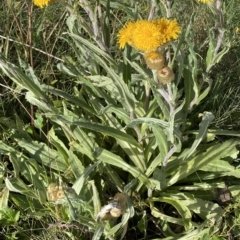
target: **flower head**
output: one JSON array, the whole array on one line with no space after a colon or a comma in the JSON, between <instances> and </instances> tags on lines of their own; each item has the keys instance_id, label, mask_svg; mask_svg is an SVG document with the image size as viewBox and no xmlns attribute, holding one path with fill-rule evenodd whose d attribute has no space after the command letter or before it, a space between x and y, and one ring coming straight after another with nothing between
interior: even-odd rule
<instances>
[{"instance_id":1,"label":"flower head","mask_svg":"<svg viewBox=\"0 0 240 240\"><path fill-rule=\"evenodd\" d=\"M129 22L119 31L118 38L118 42L120 46L120 47L122 50L125 46L127 44L131 45L132 42L131 39L132 32L134 28L134 24L133 22Z\"/></svg>"},{"instance_id":2,"label":"flower head","mask_svg":"<svg viewBox=\"0 0 240 240\"><path fill-rule=\"evenodd\" d=\"M215 0L198 0L199 2L206 3L213 2Z\"/></svg>"},{"instance_id":3,"label":"flower head","mask_svg":"<svg viewBox=\"0 0 240 240\"><path fill-rule=\"evenodd\" d=\"M158 30L161 34L161 44L164 44L174 39L174 40L178 38L178 36L181 31L180 27L177 22L176 19L172 20L164 19L166 18L162 18L158 20L154 23L157 25L158 29Z\"/></svg>"},{"instance_id":4,"label":"flower head","mask_svg":"<svg viewBox=\"0 0 240 240\"><path fill-rule=\"evenodd\" d=\"M158 47L172 40L176 39L181 31L180 27L176 20L170 20L162 18L161 19L152 21L143 20L139 20L135 22L130 22L125 25L119 32L118 37L118 41L120 48L124 48L126 44L132 45L135 48L143 52L147 52L156 51Z\"/></svg>"},{"instance_id":5,"label":"flower head","mask_svg":"<svg viewBox=\"0 0 240 240\"><path fill-rule=\"evenodd\" d=\"M33 3L37 6L41 8L43 8L46 4L46 6L54 1L55 0L33 0Z\"/></svg>"},{"instance_id":6,"label":"flower head","mask_svg":"<svg viewBox=\"0 0 240 240\"><path fill-rule=\"evenodd\" d=\"M132 42L134 47L144 52L148 51L152 51L156 49L157 49L160 44L161 37L161 33L158 30L157 26L154 22L145 20L138 20L135 24L134 29L132 33Z\"/></svg>"}]
</instances>

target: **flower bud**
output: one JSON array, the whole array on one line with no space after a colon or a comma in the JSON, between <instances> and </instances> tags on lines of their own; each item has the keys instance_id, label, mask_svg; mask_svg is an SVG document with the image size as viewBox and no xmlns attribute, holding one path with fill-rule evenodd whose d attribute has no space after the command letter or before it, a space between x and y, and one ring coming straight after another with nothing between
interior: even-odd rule
<instances>
[{"instance_id":1,"label":"flower bud","mask_svg":"<svg viewBox=\"0 0 240 240\"><path fill-rule=\"evenodd\" d=\"M146 62L147 66L151 69L154 70L158 70L162 69L162 66L163 68L165 62L164 57L160 52L154 51L153 52L147 53L144 55Z\"/></svg>"},{"instance_id":2,"label":"flower bud","mask_svg":"<svg viewBox=\"0 0 240 240\"><path fill-rule=\"evenodd\" d=\"M96 220L98 222L101 220L109 220L115 218L117 218L124 214L126 207L127 199L125 194L123 193L117 193L109 204L104 206L98 214Z\"/></svg>"},{"instance_id":3,"label":"flower bud","mask_svg":"<svg viewBox=\"0 0 240 240\"><path fill-rule=\"evenodd\" d=\"M174 74L172 70L172 69L167 66L164 67L160 70L157 71L157 75L158 81L164 84L170 83L174 78Z\"/></svg>"}]
</instances>

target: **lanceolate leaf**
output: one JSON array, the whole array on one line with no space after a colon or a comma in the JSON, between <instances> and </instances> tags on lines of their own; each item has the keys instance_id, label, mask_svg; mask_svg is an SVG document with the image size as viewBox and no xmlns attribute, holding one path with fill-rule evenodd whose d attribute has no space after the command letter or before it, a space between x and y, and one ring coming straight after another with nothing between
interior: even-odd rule
<instances>
[{"instance_id":1,"label":"lanceolate leaf","mask_svg":"<svg viewBox=\"0 0 240 240\"><path fill-rule=\"evenodd\" d=\"M60 171L64 171L66 170L68 166L65 161L63 157L55 150L51 148L43 143L38 142L34 141L30 142L23 139L18 141L18 145L24 149L29 152L33 159L42 164L50 168L56 169L56 170Z\"/></svg>"},{"instance_id":2,"label":"lanceolate leaf","mask_svg":"<svg viewBox=\"0 0 240 240\"><path fill-rule=\"evenodd\" d=\"M134 164L141 172L145 172L146 168L146 165L142 149L141 150L140 143L136 148L136 145L133 145L131 141L127 141L124 139L117 137L115 137L116 141L126 153ZM118 120L111 114L106 112L106 113L103 114L102 117L109 127L111 127L119 131L123 128L122 127ZM102 106L96 102L94 104L96 109L101 112L102 108ZM130 140L131 140L132 136L128 134L127 137ZM121 130L121 133L127 134L125 130Z\"/></svg>"},{"instance_id":3,"label":"lanceolate leaf","mask_svg":"<svg viewBox=\"0 0 240 240\"><path fill-rule=\"evenodd\" d=\"M89 175L95 170L99 163L100 162L97 162L91 166L87 167L84 172L76 181L73 185L72 188L77 192L75 193L79 195L84 185L88 179Z\"/></svg>"},{"instance_id":4,"label":"lanceolate leaf","mask_svg":"<svg viewBox=\"0 0 240 240\"><path fill-rule=\"evenodd\" d=\"M167 215L158 210L155 206L154 208L154 202L150 200L149 202L150 204L151 213L154 217L159 218L164 221L165 221L176 224L183 226L184 224L183 219L179 218L175 218Z\"/></svg>"},{"instance_id":5,"label":"lanceolate leaf","mask_svg":"<svg viewBox=\"0 0 240 240\"><path fill-rule=\"evenodd\" d=\"M230 165L227 161L223 160L214 160L201 167L200 169L201 171L212 172L219 173L223 173L227 176L233 176L237 178L240 178L240 169L236 169L234 166Z\"/></svg>"},{"instance_id":6,"label":"lanceolate leaf","mask_svg":"<svg viewBox=\"0 0 240 240\"><path fill-rule=\"evenodd\" d=\"M156 157L151 163L148 168L145 175L150 176L152 173L156 168L156 167L161 166L161 165L165 158L169 150L166 136L164 132L160 126L155 125L151 127L153 128L152 129L157 142L160 153Z\"/></svg>"},{"instance_id":7,"label":"lanceolate leaf","mask_svg":"<svg viewBox=\"0 0 240 240\"><path fill-rule=\"evenodd\" d=\"M77 106L79 106L85 110L93 114L94 114L94 109L93 109L85 102L78 97L71 95L68 93L59 89L54 88L49 86L43 86L45 91L46 91L60 97L66 101L67 101Z\"/></svg>"},{"instance_id":8,"label":"lanceolate leaf","mask_svg":"<svg viewBox=\"0 0 240 240\"><path fill-rule=\"evenodd\" d=\"M198 66L198 62L196 54L194 50L194 45L192 42L188 41L187 41L189 49L188 62L188 69L185 70L186 73L184 77L184 84L186 99L186 103L185 107L187 107L186 111L187 110L191 110L192 108L196 103L199 96L199 93L200 89L198 89L197 78Z\"/></svg>"},{"instance_id":9,"label":"lanceolate leaf","mask_svg":"<svg viewBox=\"0 0 240 240\"><path fill-rule=\"evenodd\" d=\"M214 222L218 221L221 217L224 211L219 205L210 201L206 201L201 199L195 198L191 200L181 200L181 203L188 207L189 209L197 214L204 220L208 219Z\"/></svg>"},{"instance_id":10,"label":"lanceolate leaf","mask_svg":"<svg viewBox=\"0 0 240 240\"><path fill-rule=\"evenodd\" d=\"M58 153L62 155L66 162L67 162L69 157L69 153L68 150L63 142L57 137L55 133L54 128L51 128L51 129L48 133L49 140L52 145L53 143L53 147L54 145L58 151Z\"/></svg>"},{"instance_id":11,"label":"lanceolate leaf","mask_svg":"<svg viewBox=\"0 0 240 240\"><path fill-rule=\"evenodd\" d=\"M239 143L235 140L228 140L228 141L209 147L206 152L201 153L194 157L189 159L185 159L184 161L180 162L175 160L171 166L171 170L170 172L167 165L166 170L166 171L168 175L172 175L168 182L168 186L170 186L182 179L202 168L203 166L212 161L223 158L224 157L230 156L238 151L235 146Z\"/></svg>"},{"instance_id":12,"label":"lanceolate leaf","mask_svg":"<svg viewBox=\"0 0 240 240\"><path fill-rule=\"evenodd\" d=\"M6 187L2 189L0 193L0 209L2 209L8 206L9 193L9 189L7 189ZM1 213L0 215L0 220L1 218Z\"/></svg>"},{"instance_id":13,"label":"lanceolate leaf","mask_svg":"<svg viewBox=\"0 0 240 240\"><path fill-rule=\"evenodd\" d=\"M95 153L95 157L103 162L104 162L122 169L125 171L126 171L133 175L133 177L138 178L140 181L142 183L148 187L152 187L151 186L150 182L146 175L142 174L138 169L130 165L120 157L112 153L111 152L101 148L98 148Z\"/></svg>"},{"instance_id":14,"label":"lanceolate leaf","mask_svg":"<svg viewBox=\"0 0 240 240\"><path fill-rule=\"evenodd\" d=\"M178 200L174 198L168 197L162 196L164 197L148 198L148 200L150 203L159 202L165 202L172 205L178 212L182 217L183 224L185 228L186 231L188 231L190 230L192 226L191 221L192 216L190 211L188 207L179 200ZM153 205L151 205L151 210L153 210Z\"/></svg>"},{"instance_id":15,"label":"lanceolate leaf","mask_svg":"<svg viewBox=\"0 0 240 240\"><path fill-rule=\"evenodd\" d=\"M146 118L142 117L142 118L135 119L130 122L127 126L128 127L133 127L140 124L145 123L149 125L158 125L164 128L167 128L169 125L169 123L165 121L159 119L153 118Z\"/></svg>"},{"instance_id":16,"label":"lanceolate leaf","mask_svg":"<svg viewBox=\"0 0 240 240\"><path fill-rule=\"evenodd\" d=\"M93 54L96 54L100 56L109 63L113 65L115 65L115 61L113 61L113 60L106 52L102 50L98 47L92 43L88 40L83 37L80 36L72 33L73 34L69 34L74 40L77 44L83 45L90 49Z\"/></svg>"},{"instance_id":17,"label":"lanceolate leaf","mask_svg":"<svg viewBox=\"0 0 240 240\"><path fill-rule=\"evenodd\" d=\"M34 79L28 76L22 72L20 68L10 63L5 59L4 58L0 58L0 67L6 75L10 78L17 84L33 93L37 98L41 98L44 99L45 102L48 102L48 98L44 91L42 89L40 83L37 81L36 76Z\"/></svg>"},{"instance_id":18,"label":"lanceolate leaf","mask_svg":"<svg viewBox=\"0 0 240 240\"><path fill-rule=\"evenodd\" d=\"M85 119L69 121L65 116L59 115L47 115L52 118L56 118L59 120L68 124L78 126L92 130L102 133L117 139L120 139L129 143L135 146L139 147L139 145L135 139L129 135L119 130L112 127L111 127L97 123L92 122L84 120Z\"/></svg>"},{"instance_id":19,"label":"lanceolate leaf","mask_svg":"<svg viewBox=\"0 0 240 240\"><path fill-rule=\"evenodd\" d=\"M6 187L7 187L9 191L11 191L15 192L20 193L29 197L35 198L39 198L38 197L32 189L24 183L23 182L23 181L18 178L12 178L10 179L6 178L5 181Z\"/></svg>"},{"instance_id":20,"label":"lanceolate leaf","mask_svg":"<svg viewBox=\"0 0 240 240\"><path fill-rule=\"evenodd\" d=\"M98 213L99 213L101 209L101 204L99 196L99 193L95 184L94 180L92 180L91 182L90 180L91 187L92 185L93 197L94 213L94 214L96 217Z\"/></svg>"},{"instance_id":21,"label":"lanceolate leaf","mask_svg":"<svg viewBox=\"0 0 240 240\"><path fill-rule=\"evenodd\" d=\"M151 77L149 80L150 86L151 84L151 89L154 95L154 97L156 100L164 116L164 119L169 119L169 110L166 105L166 104L162 98L159 93L155 88L156 83L154 81Z\"/></svg>"},{"instance_id":22,"label":"lanceolate leaf","mask_svg":"<svg viewBox=\"0 0 240 240\"><path fill-rule=\"evenodd\" d=\"M125 141L122 141L118 139L117 141L118 143L121 147L126 153L137 168L143 173L145 172L146 168L145 160L143 154L143 152L138 148L130 144Z\"/></svg>"},{"instance_id":23,"label":"lanceolate leaf","mask_svg":"<svg viewBox=\"0 0 240 240\"><path fill-rule=\"evenodd\" d=\"M43 99L40 99L35 96L33 92L30 91L26 93L26 97L25 95L27 101L33 105L34 105L45 112L57 112L57 109L53 107L50 103L50 102L43 101Z\"/></svg>"},{"instance_id":24,"label":"lanceolate leaf","mask_svg":"<svg viewBox=\"0 0 240 240\"><path fill-rule=\"evenodd\" d=\"M102 224L100 225L95 229L94 234L92 238L92 240L99 240L101 237L104 231L105 226Z\"/></svg>"},{"instance_id":25,"label":"lanceolate leaf","mask_svg":"<svg viewBox=\"0 0 240 240\"><path fill-rule=\"evenodd\" d=\"M187 154L186 157L189 157L195 150L201 142L205 136L206 135L209 124L214 120L214 115L212 113L208 112L204 112L203 115L201 123L199 125L199 132L197 136L196 135L196 139L192 145L191 150L190 148Z\"/></svg>"}]
</instances>

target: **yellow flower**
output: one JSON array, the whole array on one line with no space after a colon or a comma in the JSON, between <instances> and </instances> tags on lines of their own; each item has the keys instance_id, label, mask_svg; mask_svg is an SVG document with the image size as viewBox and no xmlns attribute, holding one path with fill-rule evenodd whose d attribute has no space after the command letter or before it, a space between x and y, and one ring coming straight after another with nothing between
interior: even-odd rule
<instances>
[{"instance_id":1,"label":"yellow flower","mask_svg":"<svg viewBox=\"0 0 240 240\"><path fill-rule=\"evenodd\" d=\"M139 20L133 25L135 25L134 29L132 33L132 42L134 47L144 52L149 51L153 51L157 49L160 44L161 37L161 33L158 31L158 27L157 26L154 22L145 20Z\"/></svg>"},{"instance_id":2,"label":"yellow flower","mask_svg":"<svg viewBox=\"0 0 240 240\"><path fill-rule=\"evenodd\" d=\"M180 27L176 20L170 20L162 18L161 19L152 21L143 20L139 20L135 22L130 22L125 25L119 32L118 37L118 41L120 48L124 48L126 44L132 45L135 48L143 52L149 52L157 50L158 47L172 40L177 39L179 34L181 31Z\"/></svg>"},{"instance_id":3,"label":"yellow flower","mask_svg":"<svg viewBox=\"0 0 240 240\"><path fill-rule=\"evenodd\" d=\"M213 2L215 0L198 0L199 2L206 3Z\"/></svg>"},{"instance_id":4,"label":"yellow flower","mask_svg":"<svg viewBox=\"0 0 240 240\"><path fill-rule=\"evenodd\" d=\"M120 46L120 47L122 50L125 46L127 44L131 45L132 41L131 40L132 32L134 28L134 24L133 22L129 22L119 31L118 38L118 42Z\"/></svg>"},{"instance_id":5,"label":"yellow flower","mask_svg":"<svg viewBox=\"0 0 240 240\"><path fill-rule=\"evenodd\" d=\"M171 41L169 40L177 39L179 34L181 31L180 27L177 22L176 19L172 20L164 19L166 18L162 18L156 21L155 22L158 27L158 30L161 34L161 45L166 43L167 42Z\"/></svg>"},{"instance_id":6,"label":"yellow flower","mask_svg":"<svg viewBox=\"0 0 240 240\"><path fill-rule=\"evenodd\" d=\"M34 5L39 6L37 7L43 8L46 4L46 6L54 1L55 0L33 0Z\"/></svg>"}]
</instances>

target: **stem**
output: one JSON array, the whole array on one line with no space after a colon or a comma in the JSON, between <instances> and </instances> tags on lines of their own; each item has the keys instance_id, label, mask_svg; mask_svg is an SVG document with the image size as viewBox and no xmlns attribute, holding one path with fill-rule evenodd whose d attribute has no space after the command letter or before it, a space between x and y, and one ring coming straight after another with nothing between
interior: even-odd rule
<instances>
[{"instance_id":1,"label":"stem","mask_svg":"<svg viewBox=\"0 0 240 240\"><path fill-rule=\"evenodd\" d=\"M215 59L218 53L220 48L222 45L224 38L223 18L222 5L222 0L216 0L215 11L217 18L216 23L217 29L219 33L216 46L214 50L213 59ZM211 64L207 67L206 72L207 74L213 66L215 64Z\"/></svg>"},{"instance_id":2,"label":"stem","mask_svg":"<svg viewBox=\"0 0 240 240\"><path fill-rule=\"evenodd\" d=\"M155 11L155 8L157 4L156 5L156 0L151 0L151 5L149 14L148 19L148 21L150 21L154 18L153 17Z\"/></svg>"},{"instance_id":3,"label":"stem","mask_svg":"<svg viewBox=\"0 0 240 240\"><path fill-rule=\"evenodd\" d=\"M139 127L135 126L134 129L138 137L138 142L141 142L142 140L142 138ZM130 112L130 117L131 121L135 119L135 116L133 111Z\"/></svg>"},{"instance_id":4,"label":"stem","mask_svg":"<svg viewBox=\"0 0 240 240\"><path fill-rule=\"evenodd\" d=\"M109 53L109 50L103 42L102 42L100 34L101 31L99 30L98 21L96 16L91 8L89 4L89 1L83 0L79 0L80 5L85 11L87 13L91 23L92 23L92 32L95 37L95 39L100 48L106 52ZM98 7L98 12L99 10L99 5Z\"/></svg>"},{"instance_id":5,"label":"stem","mask_svg":"<svg viewBox=\"0 0 240 240\"><path fill-rule=\"evenodd\" d=\"M33 69L34 69L33 62L32 39L32 17L33 3L31 2L29 2L28 7L28 23L27 40L28 42L30 47L29 48L29 52L30 64L32 68ZM31 125L33 128L34 122L34 109L32 104L30 104L30 107L31 117L32 115L31 120Z\"/></svg>"},{"instance_id":6,"label":"stem","mask_svg":"<svg viewBox=\"0 0 240 240\"><path fill-rule=\"evenodd\" d=\"M161 88L157 90L165 100L168 104L171 100L171 99L168 92L166 91L164 90L166 89Z\"/></svg>"},{"instance_id":7,"label":"stem","mask_svg":"<svg viewBox=\"0 0 240 240\"><path fill-rule=\"evenodd\" d=\"M166 155L164 160L162 164L162 168L165 168L167 165L169 159L175 152L177 148L177 147L175 144Z\"/></svg>"},{"instance_id":8,"label":"stem","mask_svg":"<svg viewBox=\"0 0 240 240\"><path fill-rule=\"evenodd\" d=\"M171 1L167 0L166 2L167 8L166 6L167 14L167 18L171 18L172 14L171 9Z\"/></svg>"},{"instance_id":9,"label":"stem","mask_svg":"<svg viewBox=\"0 0 240 240\"><path fill-rule=\"evenodd\" d=\"M149 84L147 80L145 83L145 92L146 96L144 108L145 112L147 113L149 106L150 99L151 93L151 89Z\"/></svg>"},{"instance_id":10,"label":"stem","mask_svg":"<svg viewBox=\"0 0 240 240\"><path fill-rule=\"evenodd\" d=\"M166 84L168 85L168 91L164 90L166 89L161 88L157 90L165 100L168 104L169 105L170 117L173 112L174 112L175 108L175 105L173 103L173 98L171 89L171 85L170 84Z\"/></svg>"}]
</instances>

